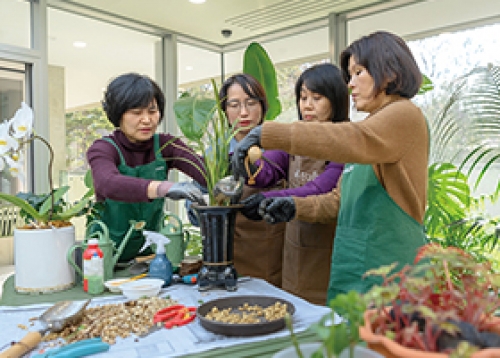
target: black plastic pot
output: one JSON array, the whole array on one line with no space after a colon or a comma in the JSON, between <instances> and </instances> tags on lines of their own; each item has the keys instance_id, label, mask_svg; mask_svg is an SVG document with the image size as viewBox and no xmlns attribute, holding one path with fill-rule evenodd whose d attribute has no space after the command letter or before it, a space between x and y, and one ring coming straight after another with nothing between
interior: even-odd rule
<instances>
[{"instance_id":1,"label":"black plastic pot","mask_svg":"<svg viewBox=\"0 0 500 358\"><path fill-rule=\"evenodd\" d=\"M192 205L199 219L203 250L203 265L198 274L198 280L199 290L206 290L213 287L225 286L226 290L233 291L237 289L237 273L233 265L234 235L236 215L242 205L224 206L202 206Z\"/></svg>"}]
</instances>

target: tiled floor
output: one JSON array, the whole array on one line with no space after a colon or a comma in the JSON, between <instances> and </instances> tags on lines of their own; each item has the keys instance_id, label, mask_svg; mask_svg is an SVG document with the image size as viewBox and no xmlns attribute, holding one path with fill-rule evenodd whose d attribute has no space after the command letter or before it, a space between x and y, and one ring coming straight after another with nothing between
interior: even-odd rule
<instances>
[{"instance_id":1,"label":"tiled floor","mask_svg":"<svg viewBox=\"0 0 500 358\"><path fill-rule=\"evenodd\" d=\"M8 265L10 266L0 266L0 296L1 296L3 288L3 284L6 279L14 272L14 266L12 265Z\"/></svg>"}]
</instances>

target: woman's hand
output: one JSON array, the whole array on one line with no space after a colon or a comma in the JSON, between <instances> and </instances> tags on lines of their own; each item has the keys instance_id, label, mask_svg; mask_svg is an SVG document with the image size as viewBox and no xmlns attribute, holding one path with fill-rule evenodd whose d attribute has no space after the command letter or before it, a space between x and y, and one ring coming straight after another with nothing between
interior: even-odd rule
<instances>
[{"instance_id":1,"label":"woman's hand","mask_svg":"<svg viewBox=\"0 0 500 358\"><path fill-rule=\"evenodd\" d=\"M207 205L203 197L202 191L195 185L189 182L181 182L172 184L172 183L165 181L158 186L157 190L158 198L163 196L175 200L187 199L196 202L201 205Z\"/></svg>"},{"instance_id":2,"label":"woman's hand","mask_svg":"<svg viewBox=\"0 0 500 358\"><path fill-rule=\"evenodd\" d=\"M258 212L266 222L273 224L283 222L288 222L292 220L295 216L296 210L295 203L292 197L276 197L272 198L267 198L261 201L259 207Z\"/></svg>"},{"instance_id":3,"label":"woman's hand","mask_svg":"<svg viewBox=\"0 0 500 358\"><path fill-rule=\"evenodd\" d=\"M248 175L246 174L244 162L246 157L249 150L252 146L256 146L260 147L261 126L257 126L250 131L237 145L232 156L231 161L232 171L234 175L237 180L240 176L247 177Z\"/></svg>"},{"instance_id":4,"label":"woman's hand","mask_svg":"<svg viewBox=\"0 0 500 358\"><path fill-rule=\"evenodd\" d=\"M257 221L261 221L263 218L258 212L259 207L262 201L266 199L264 195L260 193L256 193L239 202L245 206L240 210L245 217L251 220Z\"/></svg>"}]
</instances>

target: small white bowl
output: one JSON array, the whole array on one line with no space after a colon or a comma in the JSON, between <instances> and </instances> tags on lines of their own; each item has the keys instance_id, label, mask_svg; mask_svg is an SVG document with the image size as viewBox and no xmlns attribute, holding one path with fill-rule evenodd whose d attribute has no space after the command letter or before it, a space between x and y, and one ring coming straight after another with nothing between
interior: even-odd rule
<instances>
[{"instance_id":1,"label":"small white bowl","mask_svg":"<svg viewBox=\"0 0 500 358\"><path fill-rule=\"evenodd\" d=\"M120 279L112 279L105 282L104 283L105 287L107 287L108 288L110 292L119 293L123 292L122 291L120 285L121 287L121 282L124 282L128 279L122 279L124 278Z\"/></svg>"},{"instance_id":2,"label":"small white bowl","mask_svg":"<svg viewBox=\"0 0 500 358\"><path fill-rule=\"evenodd\" d=\"M164 281L160 279L146 278L145 279L135 280L137 281L128 282L120 286L122 293L129 299L137 299L143 297L150 297L157 296L161 289L164 284Z\"/></svg>"}]
</instances>

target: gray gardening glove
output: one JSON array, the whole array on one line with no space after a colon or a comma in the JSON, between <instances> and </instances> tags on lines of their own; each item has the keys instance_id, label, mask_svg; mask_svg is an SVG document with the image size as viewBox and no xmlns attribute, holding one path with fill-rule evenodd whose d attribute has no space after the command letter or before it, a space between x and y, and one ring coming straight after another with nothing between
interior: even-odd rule
<instances>
[{"instance_id":1,"label":"gray gardening glove","mask_svg":"<svg viewBox=\"0 0 500 358\"><path fill-rule=\"evenodd\" d=\"M192 183L184 182L174 183L164 194L162 188L163 182L158 187L157 191L159 196L164 196L173 200L178 200L185 199L196 202L201 205L206 205L202 192L199 187L198 187Z\"/></svg>"},{"instance_id":2,"label":"gray gardening glove","mask_svg":"<svg viewBox=\"0 0 500 358\"><path fill-rule=\"evenodd\" d=\"M231 159L231 167L233 175L237 180L240 177L247 177L246 170L245 171L244 161L248 151L252 146L256 146L260 147L261 130L261 126L257 126L250 131L236 146Z\"/></svg>"},{"instance_id":3,"label":"gray gardening glove","mask_svg":"<svg viewBox=\"0 0 500 358\"><path fill-rule=\"evenodd\" d=\"M276 197L272 198L266 198L260 203L258 212L263 218L267 223L273 224L283 222L288 222L292 220L295 216L296 210L295 203L292 197Z\"/></svg>"}]
</instances>

